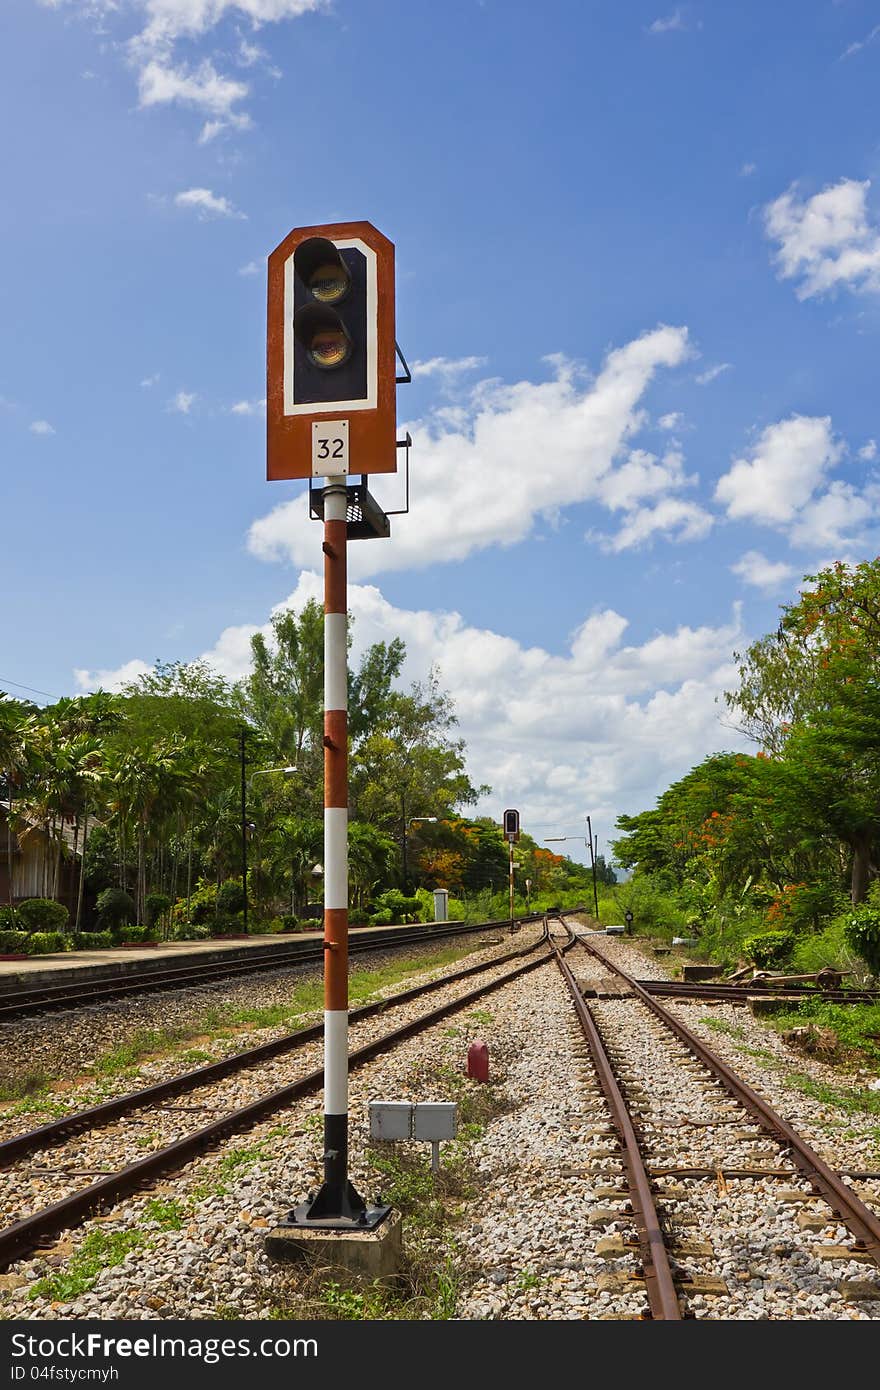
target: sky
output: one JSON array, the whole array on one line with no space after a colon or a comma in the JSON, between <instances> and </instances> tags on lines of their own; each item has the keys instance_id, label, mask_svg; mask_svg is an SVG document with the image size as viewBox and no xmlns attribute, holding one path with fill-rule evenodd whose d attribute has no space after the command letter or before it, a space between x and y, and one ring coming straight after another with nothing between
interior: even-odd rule
<instances>
[{"instance_id":1,"label":"sky","mask_svg":"<svg viewBox=\"0 0 880 1390\"><path fill-rule=\"evenodd\" d=\"M3 0L0 29L0 527L6 574L0 689L38 701L119 685L160 661L207 660L232 680L247 672L251 637L280 609L322 596L320 525L307 519L306 483L265 481L265 258L293 227L368 219L396 245L397 338L414 375L398 392L398 430L412 433L409 515L393 517L391 540L356 541L348 552L354 652L399 635L407 645L404 685L436 668L455 704L473 783L492 785L473 811L497 817L513 806L534 838L572 836L564 851L583 860L586 814L605 853L618 816L647 809L667 786L712 752L748 747L722 697L736 686L736 653L774 627L805 577L836 558L855 564L880 549L880 107L880 5L874 0L791 0L672 4L666 0L205 0ZM403 506L403 475L372 479L373 493L387 509Z\"/></svg>"}]
</instances>

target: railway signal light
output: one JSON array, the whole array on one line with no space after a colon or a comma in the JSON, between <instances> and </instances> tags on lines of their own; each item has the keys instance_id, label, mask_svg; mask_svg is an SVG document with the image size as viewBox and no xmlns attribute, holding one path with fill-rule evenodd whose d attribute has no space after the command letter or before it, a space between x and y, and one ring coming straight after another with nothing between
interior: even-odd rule
<instances>
[{"instance_id":1,"label":"railway signal light","mask_svg":"<svg viewBox=\"0 0 880 1390\"><path fill-rule=\"evenodd\" d=\"M518 809L506 809L503 814L503 830L505 837L509 842L518 841L520 833L520 822Z\"/></svg>"},{"instance_id":2,"label":"railway signal light","mask_svg":"<svg viewBox=\"0 0 880 1390\"><path fill-rule=\"evenodd\" d=\"M367 221L293 229L269 257L268 276L267 397L267 475L269 479L328 477L396 471L396 357L394 315L394 249L392 243Z\"/></svg>"}]
</instances>

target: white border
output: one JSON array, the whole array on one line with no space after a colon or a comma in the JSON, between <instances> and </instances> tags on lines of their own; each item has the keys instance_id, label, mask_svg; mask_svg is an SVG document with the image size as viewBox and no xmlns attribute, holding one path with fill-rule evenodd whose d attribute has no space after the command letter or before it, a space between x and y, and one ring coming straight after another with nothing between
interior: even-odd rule
<instances>
[{"instance_id":1,"label":"white border","mask_svg":"<svg viewBox=\"0 0 880 1390\"><path fill-rule=\"evenodd\" d=\"M378 324L377 293L377 256L375 250L358 238L333 242L338 249L356 248L366 257L367 285L367 395L365 399L351 401L311 402L294 405L294 338L293 327L294 305L294 251L284 263L284 361L283 366L284 416L309 415L371 409L375 409L378 403L377 346Z\"/></svg>"}]
</instances>

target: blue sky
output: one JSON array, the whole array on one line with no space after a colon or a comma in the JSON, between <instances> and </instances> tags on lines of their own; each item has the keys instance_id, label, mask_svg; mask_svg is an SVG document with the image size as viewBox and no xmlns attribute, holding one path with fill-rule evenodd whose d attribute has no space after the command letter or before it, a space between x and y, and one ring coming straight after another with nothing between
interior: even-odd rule
<instances>
[{"instance_id":1,"label":"blue sky","mask_svg":"<svg viewBox=\"0 0 880 1390\"><path fill-rule=\"evenodd\" d=\"M772 627L803 576L835 557L855 561L878 553L880 234L878 81L880 5L863 0L670 4L599 0L444 0L5 0L0 21L0 314L0 502L7 599L0 688L67 694L117 683L154 662L207 656L229 677L244 673L250 637L279 605L319 595L320 528L306 519L302 483L265 483L265 256L294 226L367 218L397 245L397 335L416 378L398 393L398 419L414 436L411 515L393 520L392 540L352 545L350 563L356 646L400 634L408 644L408 680L436 665L455 699L475 781L493 785L481 812L517 805L535 837L581 832L588 812L603 847L618 813L637 811L708 752L743 745L716 698L736 682L732 654ZM400 478L374 484L386 506L399 505Z\"/></svg>"}]
</instances>

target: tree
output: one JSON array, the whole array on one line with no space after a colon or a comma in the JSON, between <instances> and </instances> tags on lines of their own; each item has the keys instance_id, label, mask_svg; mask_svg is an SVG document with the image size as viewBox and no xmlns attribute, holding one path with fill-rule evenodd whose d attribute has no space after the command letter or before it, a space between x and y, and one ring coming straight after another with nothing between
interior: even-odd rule
<instances>
[{"instance_id":1,"label":"tree","mask_svg":"<svg viewBox=\"0 0 880 1390\"><path fill-rule=\"evenodd\" d=\"M876 714L880 692L880 557L852 567L840 562L807 577L798 603L786 606L777 632L754 643L740 660L740 689L726 694L727 704L742 715L744 726L781 765L782 776L803 817L808 815L834 833L849 851L852 904L863 902L873 870L873 854L880 830L880 720Z\"/></svg>"}]
</instances>

